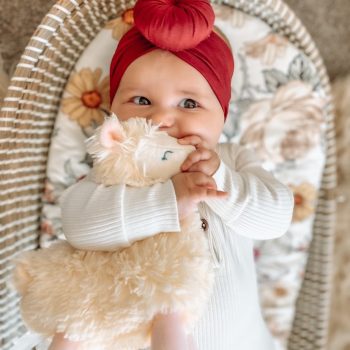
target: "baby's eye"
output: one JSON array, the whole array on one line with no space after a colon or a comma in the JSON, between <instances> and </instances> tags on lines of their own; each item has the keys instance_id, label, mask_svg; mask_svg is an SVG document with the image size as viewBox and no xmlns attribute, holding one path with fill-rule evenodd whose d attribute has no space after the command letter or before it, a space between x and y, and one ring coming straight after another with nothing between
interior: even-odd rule
<instances>
[{"instance_id":1,"label":"baby's eye","mask_svg":"<svg viewBox=\"0 0 350 350\"><path fill-rule=\"evenodd\" d=\"M150 105L151 103L148 99L142 96L137 96L132 99L132 100L135 104L142 105Z\"/></svg>"},{"instance_id":2,"label":"baby's eye","mask_svg":"<svg viewBox=\"0 0 350 350\"><path fill-rule=\"evenodd\" d=\"M198 103L195 100L187 98L181 101L179 105L184 108L193 109L198 107Z\"/></svg>"}]
</instances>

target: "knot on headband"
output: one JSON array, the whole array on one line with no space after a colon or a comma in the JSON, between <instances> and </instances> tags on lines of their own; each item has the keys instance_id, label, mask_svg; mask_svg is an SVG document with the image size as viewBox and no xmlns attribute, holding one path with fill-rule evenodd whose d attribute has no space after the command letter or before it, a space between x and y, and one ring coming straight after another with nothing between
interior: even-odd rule
<instances>
[{"instance_id":1,"label":"knot on headband","mask_svg":"<svg viewBox=\"0 0 350 350\"><path fill-rule=\"evenodd\" d=\"M208 37L212 31L215 17L213 10L209 2L205 0L139 0L136 4L134 10L134 19L136 27L145 38L161 49L173 51L182 51L196 46L202 41Z\"/></svg>"}]
</instances>

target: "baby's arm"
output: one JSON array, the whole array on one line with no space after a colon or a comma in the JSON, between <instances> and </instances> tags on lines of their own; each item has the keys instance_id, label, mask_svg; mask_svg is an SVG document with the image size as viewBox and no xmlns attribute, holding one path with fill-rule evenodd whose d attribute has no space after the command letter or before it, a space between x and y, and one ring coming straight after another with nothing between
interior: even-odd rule
<instances>
[{"instance_id":1,"label":"baby's arm","mask_svg":"<svg viewBox=\"0 0 350 350\"><path fill-rule=\"evenodd\" d=\"M260 163L252 152L237 145L233 144L219 144L218 151L222 160L219 168L213 177L216 182L218 189L228 192L228 196L226 200L210 199L206 201L207 205L217 214L221 217L224 223L237 233L253 239L270 239L278 237L284 234L289 227L292 215L294 201L293 196L288 187L281 183L270 173L266 171L261 167Z\"/></svg>"},{"instance_id":2,"label":"baby's arm","mask_svg":"<svg viewBox=\"0 0 350 350\"><path fill-rule=\"evenodd\" d=\"M179 219L182 219L194 211L200 201L205 199L225 196L226 194L216 191L215 181L211 177L201 173L180 173L164 183L160 183L149 187L136 188L123 185L110 186L98 185L88 177L67 189L61 196L60 201L63 231L68 242L74 247L85 250L114 250L121 247L125 247L138 240L146 238L161 232L180 232Z\"/></svg>"},{"instance_id":3,"label":"baby's arm","mask_svg":"<svg viewBox=\"0 0 350 350\"><path fill-rule=\"evenodd\" d=\"M87 177L66 190L60 198L63 231L69 243L77 248L87 250L115 250L116 248L129 246L133 242L153 235L163 231L176 232L180 231L175 192L171 180L164 183L142 188L135 188L123 185L109 186L98 185Z\"/></svg>"}]
</instances>

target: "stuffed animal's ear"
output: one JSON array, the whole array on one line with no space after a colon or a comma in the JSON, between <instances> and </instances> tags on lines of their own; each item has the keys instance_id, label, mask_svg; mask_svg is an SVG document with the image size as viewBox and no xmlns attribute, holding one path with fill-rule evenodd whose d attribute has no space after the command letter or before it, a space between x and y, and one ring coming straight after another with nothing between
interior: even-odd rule
<instances>
[{"instance_id":1,"label":"stuffed animal's ear","mask_svg":"<svg viewBox=\"0 0 350 350\"><path fill-rule=\"evenodd\" d=\"M103 147L110 148L117 143L122 143L125 137L123 127L119 121L117 117L112 116L111 118L107 119L101 127L100 140L100 142Z\"/></svg>"}]
</instances>

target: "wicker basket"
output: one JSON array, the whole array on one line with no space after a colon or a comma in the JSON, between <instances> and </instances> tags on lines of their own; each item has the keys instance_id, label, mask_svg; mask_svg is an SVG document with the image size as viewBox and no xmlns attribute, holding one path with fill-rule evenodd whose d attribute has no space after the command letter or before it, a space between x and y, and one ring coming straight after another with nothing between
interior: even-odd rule
<instances>
[{"instance_id":1,"label":"wicker basket","mask_svg":"<svg viewBox=\"0 0 350 350\"><path fill-rule=\"evenodd\" d=\"M1 225L0 250L0 348L4 350L12 348L14 340L22 335L25 329L21 322L18 307L18 296L8 288L7 283L11 267L11 261L20 251L38 248L39 219L41 210L41 198L43 190L50 139L61 96L68 78L75 64L82 52L108 20L119 15L127 8L133 6L133 1L123 0L62 0L57 2L43 20L33 35L22 56L13 77L0 114L0 220ZM336 167L335 150L335 136L333 126L333 112L328 77L321 58L312 40L301 23L281 0L228 0L214 2L227 4L265 21L277 32L285 36L311 59L318 70L322 85L329 99L327 110L327 157L313 230L313 238L303 284L298 298L295 318L289 344L289 350L312 350L325 349L328 329L331 266L335 212Z\"/></svg>"}]
</instances>

